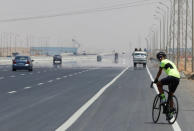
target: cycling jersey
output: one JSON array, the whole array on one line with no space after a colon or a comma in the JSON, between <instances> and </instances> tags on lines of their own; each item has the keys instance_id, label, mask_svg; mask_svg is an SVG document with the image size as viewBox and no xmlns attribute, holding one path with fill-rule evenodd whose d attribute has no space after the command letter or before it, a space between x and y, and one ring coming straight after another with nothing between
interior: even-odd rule
<instances>
[{"instance_id":1,"label":"cycling jersey","mask_svg":"<svg viewBox=\"0 0 194 131\"><path fill-rule=\"evenodd\" d=\"M167 59L165 59L161 61L160 66L160 67L164 69L165 73L169 76L174 76L172 77L180 78L180 76L179 72L174 63Z\"/></svg>"}]
</instances>

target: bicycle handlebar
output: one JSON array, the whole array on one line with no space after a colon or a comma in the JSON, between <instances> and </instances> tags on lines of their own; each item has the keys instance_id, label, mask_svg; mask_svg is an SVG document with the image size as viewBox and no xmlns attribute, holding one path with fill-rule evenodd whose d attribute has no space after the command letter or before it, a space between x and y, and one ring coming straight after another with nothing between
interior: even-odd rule
<instances>
[{"instance_id":1,"label":"bicycle handlebar","mask_svg":"<svg viewBox=\"0 0 194 131\"><path fill-rule=\"evenodd\" d=\"M153 87L154 82L152 80L150 87L150 88L154 88Z\"/></svg>"}]
</instances>

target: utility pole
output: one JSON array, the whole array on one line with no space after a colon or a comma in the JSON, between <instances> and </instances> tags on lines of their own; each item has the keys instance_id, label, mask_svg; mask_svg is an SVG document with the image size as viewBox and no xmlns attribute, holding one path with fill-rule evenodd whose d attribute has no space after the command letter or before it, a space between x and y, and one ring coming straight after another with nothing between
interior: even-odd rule
<instances>
[{"instance_id":1,"label":"utility pole","mask_svg":"<svg viewBox=\"0 0 194 131\"><path fill-rule=\"evenodd\" d=\"M175 2L177 1L174 0L173 3L173 60L175 63L175 22L176 8L176 3Z\"/></svg>"},{"instance_id":2,"label":"utility pole","mask_svg":"<svg viewBox=\"0 0 194 131\"><path fill-rule=\"evenodd\" d=\"M180 29L180 19L181 5L181 0L178 0L178 20L177 27L178 25L177 30L178 28L177 33L177 66L179 69L180 52L180 38L181 34Z\"/></svg>"},{"instance_id":3,"label":"utility pole","mask_svg":"<svg viewBox=\"0 0 194 131\"><path fill-rule=\"evenodd\" d=\"M188 25L187 26L188 22L188 6L189 8L188 0L186 0L186 25L185 38L185 60L184 69L186 72L187 68L187 37L188 39L187 35L187 31Z\"/></svg>"},{"instance_id":4,"label":"utility pole","mask_svg":"<svg viewBox=\"0 0 194 131\"><path fill-rule=\"evenodd\" d=\"M194 72L194 0L192 0L192 72Z\"/></svg>"}]
</instances>

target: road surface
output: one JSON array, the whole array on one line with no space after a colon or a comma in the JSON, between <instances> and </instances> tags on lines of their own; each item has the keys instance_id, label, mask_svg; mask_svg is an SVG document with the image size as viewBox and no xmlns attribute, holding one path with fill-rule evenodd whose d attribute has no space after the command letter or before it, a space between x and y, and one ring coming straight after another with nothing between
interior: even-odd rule
<instances>
[{"instance_id":1,"label":"road surface","mask_svg":"<svg viewBox=\"0 0 194 131\"><path fill-rule=\"evenodd\" d=\"M71 66L58 66L36 66L33 72L22 71L12 72L10 66L0 66L0 131L53 131L57 129L61 126L77 111L100 90L117 76L128 66L129 67L114 83L110 84L105 92L95 101L86 110L70 127L67 131L142 131L140 130L149 131L172 131L176 129L165 121L165 117L161 117L158 124L153 124L151 114L152 104L156 91L149 88L151 80L147 70L141 67L135 69L127 64L127 57L126 60L121 60L121 65L115 65L113 62L111 67L110 62L104 66L99 66L100 64L93 61L84 62L89 63L88 66L80 66L79 62L70 62L66 65L73 65ZM180 128L184 131L193 131L192 124L184 122L183 120L194 121L190 117L188 120L180 110L180 116L185 119L178 118L178 123L180 123ZM155 71L151 69L151 74L155 75Z\"/></svg>"}]
</instances>

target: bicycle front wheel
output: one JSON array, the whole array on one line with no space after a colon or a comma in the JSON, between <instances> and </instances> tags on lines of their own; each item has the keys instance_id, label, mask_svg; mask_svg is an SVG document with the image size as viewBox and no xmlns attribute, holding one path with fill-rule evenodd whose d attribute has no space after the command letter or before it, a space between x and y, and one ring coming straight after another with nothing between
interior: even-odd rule
<instances>
[{"instance_id":1,"label":"bicycle front wheel","mask_svg":"<svg viewBox=\"0 0 194 131\"><path fill-rule=\"evenodd\" d=\"M174 111L172 112L173 114L173 118L167 122L169 122L169 124L172 124L177 120L178 114L179 109L178 100L176 97L176 96L173 95L172 97L173 101L173 105Z\"/></svg>"},{"instance_id":2,"label":"bicycle front wheel","mask_svg":"<svg viewBox=\"0 0 194 131\"><path fill-rule=\"evenodd\" d=\"M152 112L152 118L154 123L157 123L158 119L159 120L161 109L160 100L161 102L160 97L160 95L156 95L156 96L153 103Z\"/></svg>"}]
</instances>

